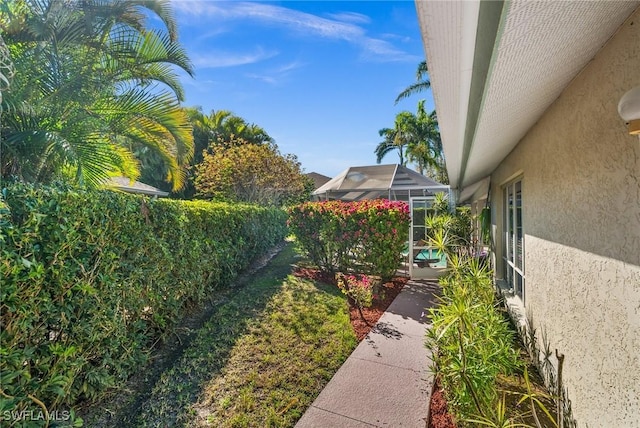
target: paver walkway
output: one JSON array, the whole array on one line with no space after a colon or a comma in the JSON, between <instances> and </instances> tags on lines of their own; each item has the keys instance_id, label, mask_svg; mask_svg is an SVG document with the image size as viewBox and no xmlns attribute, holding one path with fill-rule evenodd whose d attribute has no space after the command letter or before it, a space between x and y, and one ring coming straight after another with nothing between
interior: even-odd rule
<instances>
[{"instance_id":1,"label":"paver walkway","mask_svg":"<svg viewBox=\"0 0 640 428\"><path fill-rule=\"evenodd\" d=\"M425 427L433 378L430 369L430 352L424 345L428 319L426 309L436 304L435 293L438 288L437 281L412 281L408 282L380 319L376 325L345 362L298 422L295 428L310 428Z\"/></svg>"}]
</instances>

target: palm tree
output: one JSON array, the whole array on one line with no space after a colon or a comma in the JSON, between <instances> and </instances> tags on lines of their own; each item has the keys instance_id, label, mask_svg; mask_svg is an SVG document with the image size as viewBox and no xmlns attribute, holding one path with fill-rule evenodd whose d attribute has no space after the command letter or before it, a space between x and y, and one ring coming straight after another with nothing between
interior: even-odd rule
<instances>
[{"instance_id":1,"label":"palm tree","mask_svg":"<svg viewBox=\"0 0 640 428\"><path fill-rule=\"evenodd\" d=\"M157 153L167 166L167 178L176 190L184 184L185 167L193 156L193 137L187 115L180 106L184 91L173 68L178 67L191 75L193 71L185 51L177 42L176 23L168 2L161 0L72 0L64 2L57 0L20 0L0 10L1 29L12 54L16 71L10 92L2 100L3 122L1 144L1 172L4 177L12 175L27 181L46 181L60 175L62 171L71 170L80 184L97 187L109 174L118 173L134 178L139 174L139 166L134 154L135 148L144 147ZM144 25L149 11L159 17L164 25L164 30L149 30Z\"/></svg>"},{"instance_id":2,"label":"palm tree","mask_svg":"<svg viewBox=\"0 0 640 428\"><path fill-rule=\"evenodd\" d=\"M379 165L383 158L392 151L397 150L399 155L399 160L401 165L406 165L406 161L404 154L405 148L415 137L415 117L411 112L404 111L397 114L395 121L394 128L384 128L379 130L379 135L385 139L378 144L374 151L376 155L376 161Z\"/></svg>"},{"instance_id":3,"label":"palm tree","mask_svg":"<svg viewBox=\"0 0 640 428\"><path fill-rule=\"evenodd\" d=\"M417 114L415 117L415 129L414 134L416 138L408 145L406 153L408 161L416 164L420 173L423 174L429 170L434 172L441 168L442 162L442 147L435 110L428 115L424 108L425 101L421 100L418 104ZM428 174L431 176L435 174Z\"/></svg>"},{"instance_id":4,"label":"palm tree","mask_svg":"<svg viewBox=\"0 0 640 428\"><path fill-rule=\"evenodd\" d=\"M417 70L416 77L417 82L409 86L400 93L397 97L395 101L396 105L400 100L407 98L412 95L423 92L430 87L430 81L428 78L428 69L426 61L423 61L419 63Z\"/></svg>"},{"instance_id":5,"label":"palm tree","mask_svg":"<svg viewBox=\"0 0 640 428\"><path fill-rule=\"evenodd\" d=\"M408 161L416 164L420 173L428 176L442 183L448 182L448 180L442 145L435 110L427 115L424 109L424 99L418 102L418 108L417 115L415 119L415 139L407 146L406 153ZM396 105L401 100L409 97L414 94L423 92L430 87L430 82L428 78L428 69L426 61L422 61L418 66L416 76L416 83L409 86L398 95L395 101Z\"/></svg>"},{"instance_id":6,"label":"palm tree","mask_svg":"<svg viewBox=\"0 0 640 428\"><path fill-rule=\"evenodd\" d=\"M193 198L196 192L194 184L194 175L195 169L203 160L203 154L206 150L210 155L219 148L228 148L234 145L243 144L275 144L274 139L268 135L266 131L258 125L252 124L228 110L212 110L208 115L203 113L201 107L188 107L183 109L193 129L194 155L188 166L185 186L178 192L173 192L172 196L187 199ZM144 148L138 157L142 164L141 172L145 183L167 190L164 178L166 174L166 168L157 155Z\"/></svg>"},{"instance_id":7,"label":"palm tree","mask_svg":"<svg viewBox=\"0 0 640 428\"><path fill-rule=\"evenodd\" d=\"M203 114L200 107L187 108L188 115L194 129L194 137L196 140L196 144L200 150L206 149L211 144L229 145L232 140L236 140L251 144L270 144L275 142L264 129L255 124L250 124L244 119L234 114L228 110L213 110L207 115Z\"/></svg>"}]
</instances>

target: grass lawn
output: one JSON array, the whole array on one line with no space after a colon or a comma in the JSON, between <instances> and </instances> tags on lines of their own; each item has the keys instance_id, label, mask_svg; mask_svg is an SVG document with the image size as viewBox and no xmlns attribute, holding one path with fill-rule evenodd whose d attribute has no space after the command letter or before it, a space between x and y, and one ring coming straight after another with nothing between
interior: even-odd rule
<instances>
[{"instance_id":1,"label":"grass lawn","mask_svg":"<svg viewBox=\"0 0 640 428\"><path fill-rule=\"evenodd\" d=\"M120 420L130 426L148 427L167 426L258 427L292 427L357 345L357 341L350 322L346 299L337 288L290 275L297 256L291 243L265 267L254 275L249 283L229 294L228 299L219 306L175 364L163 373L136 414Z\"/></svg>"}]
</instances>

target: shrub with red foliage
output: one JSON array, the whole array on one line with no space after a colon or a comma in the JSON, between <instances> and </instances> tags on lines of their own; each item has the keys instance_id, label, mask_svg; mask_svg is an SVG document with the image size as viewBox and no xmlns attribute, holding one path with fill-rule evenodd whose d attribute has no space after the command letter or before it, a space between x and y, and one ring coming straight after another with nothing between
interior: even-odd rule
<instances>
[{"instance_id":1,"label":"shrub with red foliage","mask_svg":"<svg viewBox=\"0 0 640 428\"><path fill-rule=\"evenodd\" d=\"M407 202L378 199L353 202L330 201L318 202L308 202L289 209L288 225L303 250L312 262L324 270L332 272L349 272L354 271L389 279L393 276L402 258L402 252L408 237L410 217Z\"/></svg>"}]
</instances>

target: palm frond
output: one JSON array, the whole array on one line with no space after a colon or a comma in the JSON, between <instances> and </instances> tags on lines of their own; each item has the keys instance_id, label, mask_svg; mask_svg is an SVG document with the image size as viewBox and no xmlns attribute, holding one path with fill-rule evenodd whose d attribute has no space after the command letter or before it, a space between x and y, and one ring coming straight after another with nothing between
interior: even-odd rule
<instances>
[{"instance_id":1,"label":"palm frond","mask_svg":"<svg viewBox=\"0 0 640 428\"><path fill-rule=\"evenodd\" d=\"M430 81L428 78L428 69L426 61L423 61L418 64L416 75L416 83L409 86L398 95L395 100L395 104L402 100L407 98L415 94L426 91L430 86Z\"/></svg>"},{"instance_id":2,"label":"palm frond","mask_svg":"<svg viewBox=\"0 0 640 428\"><path fill-rule=\"evenodd\" d=\"M117 3L123 3L129 7L133 16L138 16L134 14L134 7L139 9L143 8L153 12L163 23L167 31L169 36L174 43L178 38L177 24L170 1L166 0L121 0Z\"/></svg>"},{"instance_id":3,"label":"palm frond","mask_svg":"<svg viewBox=\"0 0 640 428\"><path fill-rule=\"evenodd\" d=\"M374 152L376 156L376 161L379 165L380 164L382 160L389 152L393 151L396 147L391 143L387 141L383 141L377 145Z\"/></svg>"},{"instance_id":4,"label":"palm frond","mask_svg":"<svg viewBox=\"0 0 640 428\"><path fill-rule=\"evenodd\" d=\"M109 118L108 126L115 134L124 136L158 152L167 165L173 181L174 188L178 190L184 183L185 173L184 169L194 155L194 146L192 128L188 120L187 114L184 109L180 108L178 101L173 95L167 92L152 93L144 88L132 87L116 97L104 100L96 106L96 112Z\"/></svg>"},{"instance_id":5,"label":"palm frond","mask_svg":"<svg viewBox=\"0 0 640 428\"><path fill-rule=\"evenodd\" d=\"M421 61L417 67L416 78L417 81L425 80L427 78L428 74L428 69L427 62L425 61Z\"/></svg>"},{"instance_id":6,"label":"palm frond","mask_svg":"<svg viewBox=\"0 0 640 428\"><path fill-rule=\"evenodd\" d=\"M100 187L111 174L117 172L130 178L135 179L139 176L139 167L137 161L131 152L121 146L114 144L102 135L98 134L90 134L84 138L82 144L73 144L72 156L67 156L67 161L76 168L76 179L78 183L87 187L94 188Z\"/></svg>"},{"instance_id":7,"label":"palm frond","mask_svg":"<svg viewBox=\"0 0 640 428\"><path fill-rule=\"evenodd\" d=\"M429 80L421 82L415 83L410 85L397 96L395 102L396 104L400 101L409 97L415 94L423 92L430 88L430 82Z\"/></svg>"},{"instance_id":8,"label":"palm frond","mask_svg":"<svg viewBox=\"0 0 640 428\"><path fill-rule=\"evenodd\" d=\"M179 187L184 177L184 168L193 156L193 135L186 113L178 103L185 96L174 67L180 67L191 75L194 71L184 48L177 43L176 23L168 0L24 0L0 7L0 24L2 36L12 52L18 52L12 62L16 70L11 89L1 101L0 110L3 114L1 175L17 173L29 180L39 180L68 166L75 167L78 181L89 186L97 186L105 176L116 170L133 178L139 170L135 157L127 147L132 140L157 151L167 164L175 188ZM167 31L150 29L147 24L150 13L159 16ZM4 68L0 72L0 90L10 83Z\"/></svg>"},{"instance_id":9,"label":"palm frond","mask_svg":"<svg viewBox=\"0 0 640 428\"><path fill-rule=\"evenodd\" d=\"M108 45L112 56L130 66L142 66L160 62L172 64L181 68L193 77L193 66L184 48L178 43L172 40L168 34L157 31L149 31L141 32L133 31L129 28L125 26L119 26L113 29Z\"/></svg>"}]
</instances>

